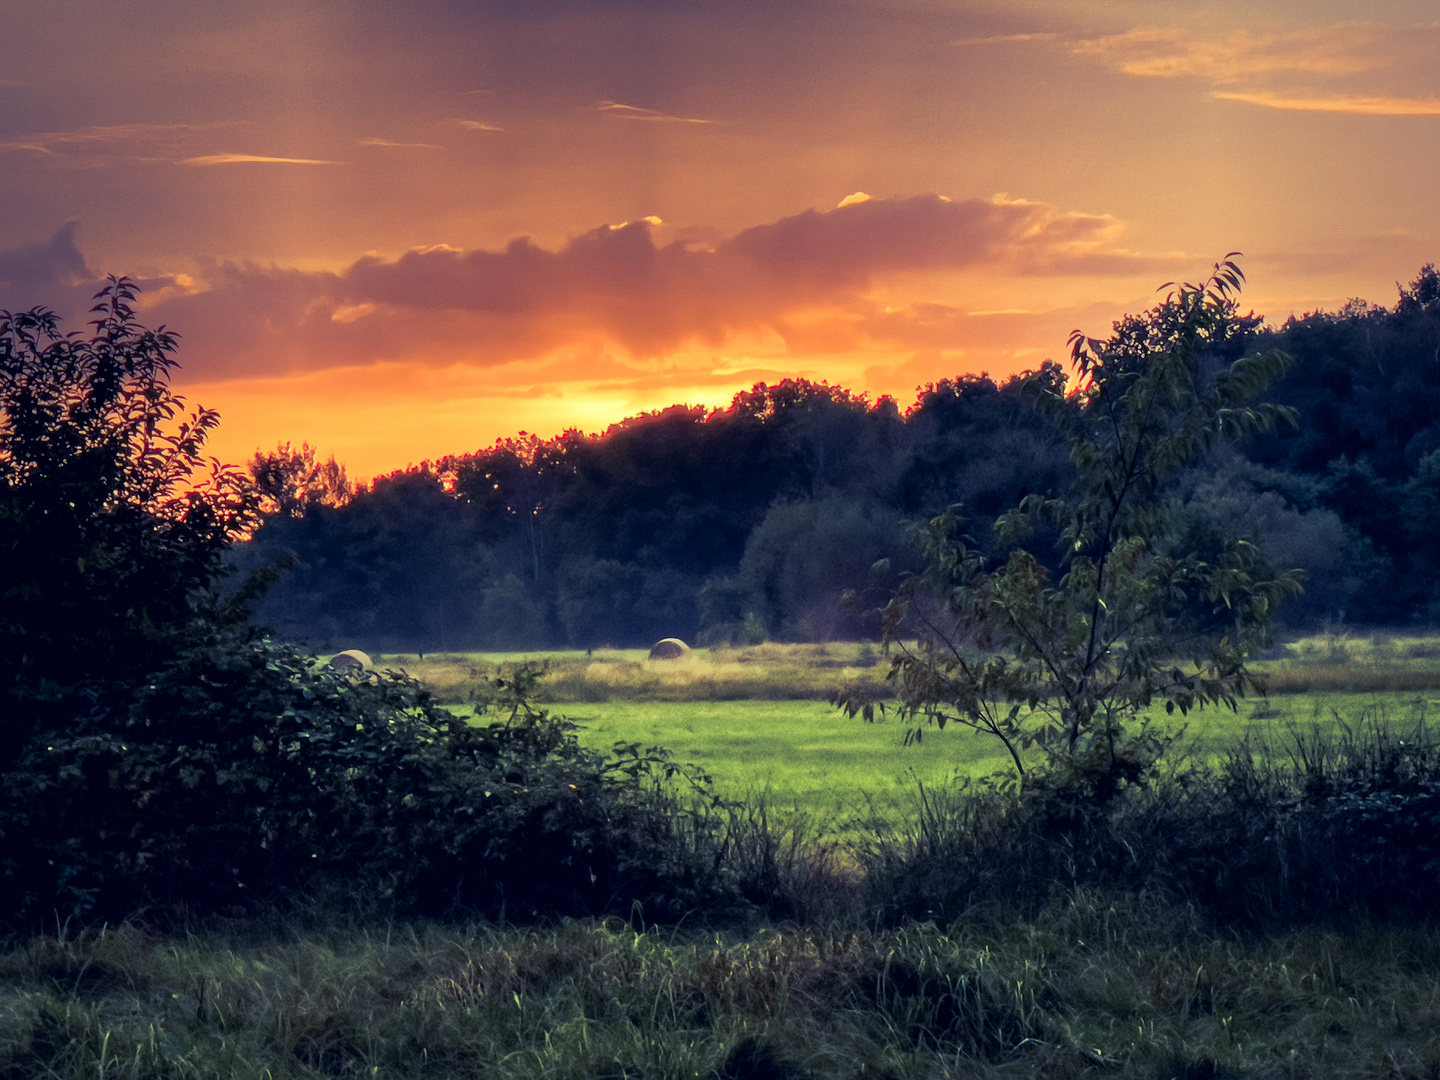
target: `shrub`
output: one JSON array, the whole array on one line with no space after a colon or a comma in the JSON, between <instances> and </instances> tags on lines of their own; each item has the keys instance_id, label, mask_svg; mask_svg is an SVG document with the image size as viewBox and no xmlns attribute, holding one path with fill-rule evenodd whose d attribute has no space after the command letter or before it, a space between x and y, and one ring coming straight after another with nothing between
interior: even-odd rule
<instances>
[{"instance_id":1,"label":"shrub","mask_svg":"<svg viewBox=\"0 0 1440 1080\"><path fill-rule=\"evenodd\" d=\"M1440 913L1440 748L1423 729L1405 739L1378 725L1350 731L1340 739L1292 733L1287 741L1244 746L1216 769L1187 768L1126 789L1104 806L1096 804L1081 775L1056 770L1032 775L1025 787L993 781L935 792L920 790L914 811L900 828L881 832L859 853L866 870L867 901L872 917L891 924L916 919L946 924L970 910L988 907L1034 914L1058 893L1086 887L1155 894L1186 905L1216 925L1271 930L1306 923L1343 923L1357 919L1431 919Z\"/></svg>"},{"instance_id":2,"label":"shrub","mask_svg":"<svg viewBox=\"0 0 1440 1080\"><path fill-rule=\"evenodd\" d=\"M504 914L510 918L628 912L639 902L649 919L669 920L705 907L721 916L745 909L738 886L707 853L709 820L687 829L672 782L681 770L662 755L627 746L608 759L579 747L570 724L529 706L532 675L523 671L498 690L509 714L476 728L436 705L418 683L394 672L342 674L288 647L257 640L191 650L152 675L123 712L109 713L82 732L31 745L0 781L0 811L7 920L21 925L49 915L115 919L147 905L164 912L273 904L300 897L346 904L362 896L397 914Z\"/></svg>"},{"instance_id":3,"label":"shrub","mask_svg":"<svg viewBox=\"0 0 1440 1080\"><path fill-rule=\"evenodd\" d=\"M6 717L0 728L0 769L6 768L33 737L50 743L52 732L77 733L113 698L122 698L168 655L244 623L245 590L227 604L217 594L223 552L232 539L254 524L255 496L244 476L203 457L204 443L219 417L205 408L186 414L183 400L169 388L176 335L144 329L133 320L134 285L114 278L98 295L91 338L62 333L56 316L42 309L15 314L0 311L0 548L6 555L0 562L0 702Z\"/></svg>"}]
</instances>

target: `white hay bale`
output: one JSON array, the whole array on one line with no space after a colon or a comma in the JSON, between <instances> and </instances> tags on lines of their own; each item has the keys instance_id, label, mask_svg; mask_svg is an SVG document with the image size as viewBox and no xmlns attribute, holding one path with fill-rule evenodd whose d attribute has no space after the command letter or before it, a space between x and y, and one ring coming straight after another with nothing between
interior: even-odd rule
<instances>
[{"instance_id":1,"label":"white hay bale","mask_svg":"<svg viewBox=\"0 0 1440 1080\"><path fill-rule=\"evenodd\" d=\"M367 654L359 650L352 649L337 653L329 662L330 667L340 671L361 671L368 670L373 666Z\"/></svg>"},{"instance_id":2,"label":"white hay bale","mask_svg":"<svg viewBox=\"0 0 1440 1080\"><path fill-rule=\"evenodd\" d=\"M684 641L677 638L665 638L655 643L651 648L649 654L649 660L682 660L688 658L692 655L692 650Z\"/></svg>"}]
</instances>

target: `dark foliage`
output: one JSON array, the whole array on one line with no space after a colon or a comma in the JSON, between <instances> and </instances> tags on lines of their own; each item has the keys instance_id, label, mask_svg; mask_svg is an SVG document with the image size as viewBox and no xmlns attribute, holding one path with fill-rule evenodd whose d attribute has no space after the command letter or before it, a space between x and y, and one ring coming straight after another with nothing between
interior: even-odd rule
<instances>
[{"instance_id":1,"label":"dark foliage","mask_svg":"<svg viewBox=\"0 0 1440 1080\"><path fill-rule=\"evenodd\" d=\"M343 675L288 647L257 638L245 622L245 603L262 581L222 596L222 551L254 521L257 493L240 475L214 464L197 479L204 439L218 417L201 409L186 420L168 384L175 339L134 323L131 285L120 278L100 294L94 337L62 336L54 317L42 311L0 317L0 536L12 556L4 565L3 665L5 702L0 789L0 924L34 927L46 919L116 919L141 909L174 914L279 903L298 896L353 903L358 894L394 912L541 915L643 911L647 920L674 919L702 909L718 917L747 909L740 879L721 871L724 814L704 798L704 779L672 765L661 752L622 746L609 759L581 749L569 725L529 706L534 680L524 671L496 690L500 718L477 728L436 706L417 682L394 673ZM297 527L317 527L326 514L302 511L310 482L294 468L274 475L268 496ZM407 480L433 511L459 508L423 471ZM345 551L350 568L384 576L386 552ZM351 503L384 520L394 482ZM692 779L698 799L682 801L670 781Z\"/></svg>"},{"instance_id":2,"label":"dark foliage","mask_svg":"<svg viewBox=\"0 0 1440 1080\"><path fill-rule=\"evenodd\" d=\"M92 337L62 334L56 316L44 310L0 314L0 622L0 770L10 765L28 741L52 730L73 731L100 720L175 648L207 640L243 622L245 593L224 603L216 593L223 553L238 533L255 523L253 492L242 475L202 458L203 443L219 417L204 408L185 415L183 401L168 388L176 340L172 333L143 329L133 319L134 288L125 279L114 279L97 297Z\"/></svg>"},{"instance_id":3,"label":"dark foliage","mask_svg":"<svg viewBox=\"0 0 1440 1080\"><path fill-rule=\"evenodd\" d=\"M345 675L321 666L286 646L237 642L189 652L152 674L123 717L105 728L32 745L3 778L7 920L18 923L67 914L114 919L146 906L163 913L272 905L305 898L345 904L359 897L394 914L538 916L629 913L637 902L651 921L677 918L703 908L721 919L746 905L698 847L677 833L676 802L662 781L669 762L633 747L609 760L580 748L569 725L527 705L528 674L500 688L509 705L494 722L475 728L435 705L416 683L396 674Z\"/></svg>"},{"instance_id":4,"label":"dark foliage","mask_svg":"<svg viewBox=\"0 0 1440 1080\"><path fill-rule=\"evenodd\" d=\"M1059 892L1090 885L1125 892L1152 892L1191 905L1217 926L1270 932L1308 923L1344 925L1360 920L1433 920L1440 912L1440 747L1423 727L1404 739L1377 723L1333 739L1294 731L1278 742L1241 747L1221 767L1176 772L1150 786L1128 789L1108 806L1100 806L1069 775L1050 773L1036 778L1023 793L1011 785L987 783L922 794L909 824L900 834L881 832L865 856L870 911L883 921L932 920L943 924L980 907L1036 912Z\"/></svg>"},{"instance_id":5,"label":"dark foliage","mask_svg":"<svg viewBox=\"0 0 1440 1080\"><path fill-rule=\"evenodd\" d=\"M941 383L908 422L888 398L872 404L840 388L794 379L740 393L724 411L677 407L628 420L593 438L571 432L550 441L528 436L377 481L371 493L405 508L383 524L375 522L364 493L339 510L318 506L301 519L275 515L238 558L242 566L291 561L295 567L260 609L261 618L281 632L321 643L365 643L380 650L648 644L661 636L739 640L758 632L792 639L875 633L841 610L845 591L871 589L870 566L881 556L904 558L903 512L937 512L957 494L1011 484L1006 476L954 468L966 454L974 466L1004 458L1036 462L1033 478L1020 481L1026 492L1051 481L1065 456L1029 444L1044 422L1011 424L1027 410L1016 392L1003 394L984 378L974 385ZM963 395L969 432L988 432L997 445L957 448L938 416ZM346 552L379 549L394 573L383 581ZM398 490L419 475L430 488ZM432 493L443 492L451 507L436 506ZM844 549L843 566L825 552Z\"/></svg>"}]
</instances>

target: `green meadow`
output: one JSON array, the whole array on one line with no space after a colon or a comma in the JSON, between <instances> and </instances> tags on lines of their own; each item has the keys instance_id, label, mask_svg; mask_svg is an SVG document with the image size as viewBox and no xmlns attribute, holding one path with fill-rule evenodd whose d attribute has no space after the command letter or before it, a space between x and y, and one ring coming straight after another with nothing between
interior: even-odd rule
<instances>
[{"instance_id":1,"label":"green meadow","mask_svg":"<svg viewBox=\"0 0 1440 1080\"><path fill-rule=\"evenodd\" d=\"M835 825L879 811L896 813L912 801L919 783L933 789L957 778L983 776L1011 769L1009 756L997 740L963 727L922 727L919 741L907 737L918 725L888 717L874 724L847 717L824 700L837 686L860 683L882 686L889 664L877 647L863 643L822 645L769 644L745 649L697 650L687 661L648 661L644 650L524 653L483 653L378 657L375 665L400 667L427 682L454 710L472 715L467 699L483 682L523 665L546 669L542 695L547 707L579 724L582 743L601 752L620 742L662 747L714 776L718 792L735 799L763 795L771 806ZM1403 732L1440 717L1440 640L1418 636L1325 634L1289 642L1255 665L1270 686L1268 696L1242 699L1235 710L1211 707L1180 717L1153 706L1147 719L1178 736L1175 760L1216 760L1246 743L1284 744L1303 734L1331 735L1378 724Z\"/></svg>"},{"instance_id":2,"label":"green meadow","mask_svg":"<svg viewBox=\"0 0 1440 1080\"><path fill-rule=\"evenodd\" d=\"M664 747L679 761L694 763L714 777L719 793L739 800L761 794L775 809L799 811L815 821L835 825L879 811L888 817L912 804L919 783L933 789L962 777L980 777L1012 769L1010 756L995 738L956 726L921 728L921 738L906 745L906 734L917 725L892 719L873 723L847 717L823 701L743 701L717 702L604 702L554 708L579 725L581 742L601 752L620 742ZM1236 711L1216 707L1197 711L1185 718L1167 717L1161 707L1152 710L1153 721L1178 735L1178 760L1215 761L1249 741L1285 745L1299 735L1333 735L1378 724L1404 732L1440 716L1439 689L1428 697L1411 692L1305 693L1242 701Z\"/></svg>"},{"instance_id":3,"label":"green meadow","mask_svg":"<svg viewBox=\"0 0 1440 1080\"><path fill-rule=\"evenodd\" d=\"M679 760L695 763L715 778L720 793L735 797L762 795L777 809L797 809L816 819L827 820L866 811L871 802L885 807L915 791L917 781L934 788L957 775L981 775L1004 769L1009 757L998 742L955 727L926 731L919 744L904 745L907 725L895 721L870 724L846 717L822 701L735 701L727 702L595 702L562 710L581 727L581 742L601 751L620 741L665 747Z\"/></svg>"}]
</instances>

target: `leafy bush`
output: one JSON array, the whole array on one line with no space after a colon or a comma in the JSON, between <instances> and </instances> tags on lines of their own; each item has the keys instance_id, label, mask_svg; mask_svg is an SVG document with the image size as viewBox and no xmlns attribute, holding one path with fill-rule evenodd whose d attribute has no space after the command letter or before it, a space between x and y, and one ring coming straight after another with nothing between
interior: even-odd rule
<instances>
[{"instance_id":1,"label":"leafy bush","mask_svg":"<svg viewBox=\"0 0 1440 1080\"><path fill-rule=\"evenodd\" d=\"M133 320L134 286L114 278L98 295L92 337L62 333L56 316L42 309L15 314L0 311L0 551L0 698L7 720L0 728L0 769L7 768L30 738L48 739L47 729L77 732L89 714L112 696L122 697L166 656L243 623L245 591L227 604L217 595L222 556L230 541L254 523L255 498L243 475L202 457L204 444L219 416L203 408L188 412L169 386L176 335L144 329Z\"/></svg>"},{"instance_id":2,"label":"leafy bush","mask_svg":"<svg viewBox=\"0 0 1440 1080\"><path fill-rule=\"evenodd\" d=\"M195 649L153 674L122 713L112 713L78 733L32 744L0 781L0 809L7 920L23 924L52 914L118 918L147 905L205 910L279 902L288 895L351 904L358 895L395 912L504 914L512 918L630 911L639 902L649 919L667 920L703 907L721 916L745 908L738 885L707 855L710 821L687 822L669 781L681 770L662 755L627 746L608 759L579 747L570 724L529 706L533 681L526 672L498 689L509 714L475 728L434 704L420 684L396 673L348 675L321 666L291 648L261 641Z\"/></svg>"},{"instance_id":3,"label":"leafy bush","mask_svg":"<svg viewBox=\"0 0 1440 1080\"><path fill-rule=\"evenodd\" d=\"M892 924L920 918L945 924L970 910L989 906L1034 914L1058 893L1086 887L1159 894L1190 906L1216 925L1268 930L1304 923L1341 923L1356 919L1431 919L1440 913L1440 748L1423 729L1404 739L1377 724L1336 739L1292 733L1286 742L1244 746L1216 769L1189 768L1125 790L1104 806L1096 804L1082 775L1058 769L1033 775L1022 791L1014 782L992 781L919 794L914 812L900 828L882 829L860 853L866 872L867 905L873 917Z\"/></svg>"}]
</instances>

